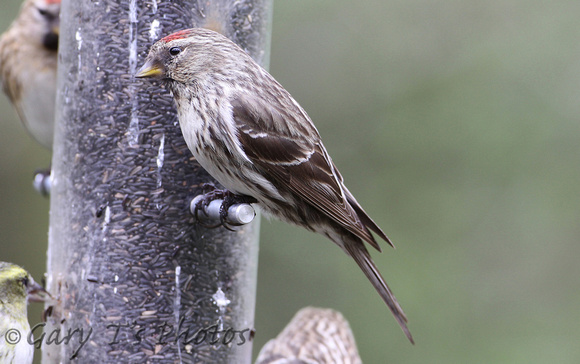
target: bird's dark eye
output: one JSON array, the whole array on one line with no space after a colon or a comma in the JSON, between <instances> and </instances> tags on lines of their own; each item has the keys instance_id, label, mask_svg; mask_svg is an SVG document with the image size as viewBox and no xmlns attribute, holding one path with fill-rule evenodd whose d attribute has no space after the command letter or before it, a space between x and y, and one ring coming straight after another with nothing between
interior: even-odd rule
<instances>
[{"instance_id":1,"label":"bird's dark eye","mask_svg":"<svg viewBox=\"0 0 580 364\"><path fill-rule=\"evenodd\" d=\"M24 287L27 287L29 282L29 281L28 277L23 277L21 281Z\"/></svg>"},{"instance_id":2,"label":"bird's dark eye","mask_svg":"<svg viewBox=\"0 0 580 364\"><path fill-rule=\"evenodd\" d=\"M54 20L56 17L55 15L51 13L46 9L41 8L37 8L39 14L43 17L50 21Z\"/></svg>"},{"instance_id":3,"label":"bird's dark eye","mask_svg":"<svg viewBox=\"0 0 580 364\"><path fill-rule=\"evenodd\" d=\"M176 56L181 53L182 49L179 47L173 47L169 49L169 52L171 56Z\"/></svg>"}]
</instances>

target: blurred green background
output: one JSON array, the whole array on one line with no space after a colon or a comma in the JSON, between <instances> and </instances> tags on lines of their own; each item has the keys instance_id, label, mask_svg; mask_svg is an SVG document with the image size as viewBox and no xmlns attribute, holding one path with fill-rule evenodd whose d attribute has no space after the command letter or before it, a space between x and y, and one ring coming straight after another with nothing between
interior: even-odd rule
<instances>
[{"instance_id":1,"label":"blurred green background","mask_svg":"<svg viewBox=\"0 0 580 364\"><path fill-rule=\"evenodd\" d=\"M332 157L358 200L398 246L374 257L409 318L417 344L409 345L382 301L351 260L324 238L278 222L263 220L256 316L255 353L269 338L274 337L300 308L309 305L339 309L351 323L364 363L580 363L580 223L580 21L580 1L548 1L498 0L476 1L314 1L296 0L275 2L271 62L271 73L293 94L314 120ZM5 97L0 97L1 122L0 185L0 259L22 264L38 279L44 273L49 202L31 190L32 171L49 165L50 156L25 133ZM0 30L4 30L18 10L20 0L3 0ZM40 310L30 318L37 323Z\"/></svg>"}]
</instances>

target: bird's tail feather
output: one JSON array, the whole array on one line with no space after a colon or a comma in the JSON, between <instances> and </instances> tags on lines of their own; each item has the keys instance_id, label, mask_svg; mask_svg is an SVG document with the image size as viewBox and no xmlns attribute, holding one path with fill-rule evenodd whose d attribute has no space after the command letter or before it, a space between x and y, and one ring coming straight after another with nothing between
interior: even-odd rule
<instances>
[{"instance_id":1,"label":"bird's tail feather","mask_svg":"<svg viewBox=\"0 0 580 364\"><path fill-rule=\"evenodd\" d=\"M413 338L407 326L407 319L400 305L399 304L375 265L368 251L362 242L355 239L344 241L344 248L349 255L353 258L380 295L391 311L405 334L411 343L414 344Z\"/></svg>"}]
</instances>

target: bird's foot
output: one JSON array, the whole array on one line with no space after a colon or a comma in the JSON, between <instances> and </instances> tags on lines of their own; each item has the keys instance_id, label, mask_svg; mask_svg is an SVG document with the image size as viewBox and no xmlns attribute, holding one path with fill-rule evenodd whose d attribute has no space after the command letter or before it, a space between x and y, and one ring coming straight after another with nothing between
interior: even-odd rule
<instances>
[{"instance_id":1,"label":"bird's foot","mask_svg":"<svg viewBox=\"0 0 580 364\"><path fill-rule=\"evenodd\" d=\"M257 200L251 196L235 194L227 190L224 190L225 192L221 206L219 211L220 219L221 224L227 229L233 231L232 225L228 221L228 213L231 206L239 204L248 204L257 203Z\"/></svg>"},{"instance_id":2,"label":"bird's foot","mask_svg":"<svg viewBox=\"0 0 580 364\"><path fill-rule=\"evenodd\" d=\"M206 211L211 202L215 200L223 200L219 208L219 223L214 225L209 225L201 224L207 228L214 228L222 226L229 230L234 230L233 227L241 225L248 222L238 223L233 223L229 220L236 221L240 221L239 216L234 219L229 219L228 216L229 209L234 205L241 204L248 204L257 203L256 199L250 196L236 194L226 189L217 189L213 183L205 183L201 185L202 190L206 190L209 188L214 188L211 190L203 194L198 200L194 208L194 216L199 216L198 214L200 210L206 215L207 215Z\"/></svg>"}]
</instances>

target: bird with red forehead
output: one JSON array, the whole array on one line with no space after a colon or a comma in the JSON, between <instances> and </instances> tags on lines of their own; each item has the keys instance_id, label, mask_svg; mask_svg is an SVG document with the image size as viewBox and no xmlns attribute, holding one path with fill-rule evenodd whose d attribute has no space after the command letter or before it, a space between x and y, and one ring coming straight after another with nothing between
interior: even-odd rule
<instances>
[{"instance_id":1,"label":"bird with red forehead","mask_svg":"<svg viewBox=\"0 0 580 364\"><path fill-rule=\"evenodd\" d=\"M0 77L3 89L15 108L22 122L31 135L41 144L48 148L52 148L53 139L56 87L57 55L59 27L60 0L26 0L22 5L19 15L0 39Z\"/></svg>"},{"instance_id":2,"label":"bird with red forehead","mask_svg":"<svg viewBox=\"0 0 580 364\"><path fill-rule=\"evenodd\" d=\"M144 64L135 77L151 77L160 79L172 93L177 107L179 121L184 138L193 155L203 168L228 190L223 193L226 205L238 202L254 202L267 214L284 221L324 235L336 244L355 261L387 305L409 340L414 342L407 326L407 319L402 309L372 260L365 243L380 251L380 247L372 233L391 245L389 238L368 215L345 185L342 177L325 148L318 132L307 113L281 85L243 50L223 35L207 29L198 28L177 32L158 41L152 46Z\"/></svg>"}]
</instances>

